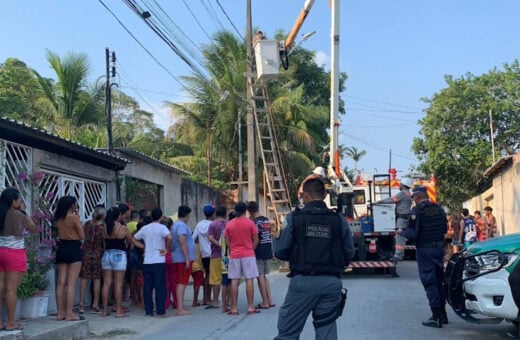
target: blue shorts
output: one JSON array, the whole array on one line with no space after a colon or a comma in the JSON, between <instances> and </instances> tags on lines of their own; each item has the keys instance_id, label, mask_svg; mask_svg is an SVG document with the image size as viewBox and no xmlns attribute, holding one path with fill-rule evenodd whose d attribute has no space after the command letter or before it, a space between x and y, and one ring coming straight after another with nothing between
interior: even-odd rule
<instances>
[{"instance_id":1,"label":"blue shorts","mask_svg":"<svg viewBox=\"0 0 520 340\"><path fill-rule=\"evenodd\" d=\"M230 286L231 282L232 281L228 278L228 274L222 274L222 278L221 285L225 287L226 287Z\"/></svg>"},{"instance_id":2,"label":"blue shorts","mask_svg":"<svg viewBox=\"0 0 520 340\"><path fill-rule=\"evenodd\" d=\"M102 258L102 269L105 270L121 271L125 271L127 267L127 259L126 252L121 250L115 249L109 249L105 250Z\"/></svg>"}]
</instances>

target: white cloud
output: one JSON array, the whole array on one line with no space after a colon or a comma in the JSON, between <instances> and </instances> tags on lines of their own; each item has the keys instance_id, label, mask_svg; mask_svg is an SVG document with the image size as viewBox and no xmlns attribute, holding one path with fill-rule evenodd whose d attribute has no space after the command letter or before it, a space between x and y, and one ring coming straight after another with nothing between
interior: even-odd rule
<instances>
[{"instance_id":1,"label":"white cloud","mask_svg":"<svg viewBox=\"0 0 520 340\"><path fill-rule=\"evenodd\" d=\"M330 70L330 56L326 53L322 51L317 51L315 55L315 63L319 66L325 66L323 67L327 70Z\"/></svg>"}]
</instances>

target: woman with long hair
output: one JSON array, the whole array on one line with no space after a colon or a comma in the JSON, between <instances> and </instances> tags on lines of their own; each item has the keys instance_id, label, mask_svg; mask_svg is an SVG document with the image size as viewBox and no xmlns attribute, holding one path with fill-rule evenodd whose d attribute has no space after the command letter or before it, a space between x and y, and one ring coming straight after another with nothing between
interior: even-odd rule
<instances>
[{"instance_id":1,"label":"woman with long hair","mask_svg":"<svg viewBox=\"0 0 520 340\"><path fill-rule=\"evenodd\" d=\"M91 220L87 221L84 226L85 236L85 240L83 249L84 253L81 270L79 275L81 279L79 312L80 314L84 313L84 297L88 280L92 280L93 284L93 297L91 305L92 313L101 313L99 306L102 271L101 263L104 250L104 241L102 233L104 226L106 214L106 209L102 206L97 206L95 209Z\"/></svg>"},{"instance_id":2,"label":"woman with long hair","mask_svg":"<svg viewBox=\"0 0 520 340\"><path fill-rule=\"evenodd\" d=\"M24 231L35 232L36 228L34 223L30 217L26 215L24 205L19 191L14 188L7 188L0 194L0 311L5 304L7 313L7 322L4 324L3 320L0 320L0 330L9 330L7 331L22 329L20 324L15 323L15 317L17 298L17 290L20 283L27 268L27 259L24 241Z\"/></svg>"},{"instance_id":3,"label":"woman with long hair","mask_svg":"<svg viewBox=\"0 0 520 340\"><path fill-rule=\"evenodd\" d=\"M103 281L102 295L103 305L103 316L109 316L108 303L108 297L110 288L113 282L114 301L114 305L116 313L116 317L127 317L128 313L123 309L122 302L122 293L127 262L127 256L126 252L127 246L127 242L131 243L140 248L144 248L143 244L133 238L126 226L120 223L119 220L121 213L117 207L113 207L107 211L104 228L102 230L102 234L105 241L105 250L102 259Z\"/></svg>"},{"instance_id":4,"label":"woman with long hair","mask_svg":"<svg viewBox=\"0 0 520 340\"><path fill-rule=\"evenodd\" d=\"M76 284L81 267L83 255L82 242L85 238L85 234L79 218L77 200L72 196L63 196L58 201L57 207L55 211L54 218L58 232L58 239L56 255L56 262L58 273L58 282L56 290L56 300L58 311L57 320L76 321L85 319L83 317L73 313L73 305L74 301Z\"/></svg>"}]
</instances>

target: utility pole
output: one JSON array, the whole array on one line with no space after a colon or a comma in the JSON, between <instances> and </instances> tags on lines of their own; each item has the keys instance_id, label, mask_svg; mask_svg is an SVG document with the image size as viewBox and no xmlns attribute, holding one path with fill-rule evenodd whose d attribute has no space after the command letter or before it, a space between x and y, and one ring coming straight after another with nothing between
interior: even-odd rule
<instances>
[{"instance_id":1,"label":"utility pole","mask_svg":"<svg viewBox=\"0 0 520 340\"><path fill-rule=\"evenodd\" d=\"M111 82L111 76L115 78L116 71L115 67L116 55L112 50L112 60L110 58L110 52L109 48L106 48L106 78L105 97L106 101L105 104L105 108L107 124L107 150L109 154L113 154L113 147L112 124L111 97L111 86L113 85ZM110 68L110 62L112 61L113 64Z\"/></svg>"},{"instance_id":2,"label":"utility pole","mask_svg":"<svg viewBox=\"0 0 520 340\"><path fill-rule=\"evenodd\" d=\"M338 146L339 127L340 123L339 116L339 50L340 38L339 33L340 5L339 0L331 0L331 94L330 117L330 135L331 133L330 148L329 167L334 169L338 178L341 171L339 161L340 160Z\"/></svg>"},{"instance_id":3,"label":"utility pole","mask_svg":"<svg viewBox=\"0 0 520 340\"><path fill-rule=\"evenodd\" d=\"M256 134L254 122L255 120L253 110L251 105L252 97L251 89L247 89L247 103L248 103L246 120L247 126L247 145L248 167L248 200L258 202L258 193L257 189L258 185L256 175ZM252 23L251 4L251 0L247 0L246 13L246 24L247 30L246 35L247 57L247 73L254 73L253 64L252 41Z\"/></svg>"},{"instance_id":4,"label":"utility pole","mask_svg":"<svg viewBox=\"0 0 520 340\"><path fill-rule=\"evenodd\" d=\"M495 163L496 159L495 148L494 143L493 128L492 111L490 108L489 113L489 118L490 134L490 138L492 150L492 158L493 164Z\"/></svg>"},{"instance_id":5,"label":"utility pole","mask_svg":"<svg viewBox=\"0 0 520 340\"><path fill-rule=\"evenodd\" d=\"M243 194L242 190L243 178L243 154L242 147L241 126L241 111L242 110L238 109L237 117L237 121L238 143L238 199L239 201L243 201Z\"/></svg>"}]
</instances>

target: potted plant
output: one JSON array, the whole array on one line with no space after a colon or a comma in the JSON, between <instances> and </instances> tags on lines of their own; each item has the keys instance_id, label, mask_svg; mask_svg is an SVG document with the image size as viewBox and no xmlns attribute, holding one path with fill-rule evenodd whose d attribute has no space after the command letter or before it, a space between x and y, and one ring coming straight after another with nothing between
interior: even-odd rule
<instances>
[{"instance_id":1,"label":"potted plant","mask_svg":"<svg viewBox=\"0 0 520 340\"><path fill-rule=\"evenodd\" d=\"M32 318L46 315L47 311L49 295L46 290L48 285L47 274L53 266L54 260L54 250L53 248L56 244L52 229L52 224L53 216L51 208L54 197L54 193L45 172L37 170L31 174L23 173L19 173L17 177L20 183L21 191L23 197L26 203L32 195L32 218L37 226L37 231L34 233L25 232L24 236L27 259L27 270L17 290L17 296L21 302L21 317Z\"/></svg>"},{"instance_id":2,"label":"potted plant","mask_svg":"<svg viewBox=\"0 0 520 340\"><path fill-rule=\"evenodd\" d=\"M28 268L18 288L17 293L18 298L22 300L21 307L21 317L26 318L33 318L47 315L47 311L49 295L46 290L48 285L47 272L52 268L53 260L52 249L54 242L50 240L40 239L42 233L27 233L25 237L26 245Z\"/></svg>"}]
</instances>

